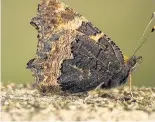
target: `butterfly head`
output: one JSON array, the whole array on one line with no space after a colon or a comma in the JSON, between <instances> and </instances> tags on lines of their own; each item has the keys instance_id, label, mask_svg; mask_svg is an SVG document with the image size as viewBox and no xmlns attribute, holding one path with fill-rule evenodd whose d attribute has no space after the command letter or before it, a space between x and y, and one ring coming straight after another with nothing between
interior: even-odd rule
<instances>
[{"instance_id":1,"label":"butterfly head","mask_svg":"<svg viewBox=\"0 0 155 122\"><path fill-rule=\"evenodd\" d=\"M141 57L143 56L133 56L129 58L126 57L125 60L126 65L127 64L131 71L135 70L141 63L143 58Z\"/></svg>"}]
</instances>

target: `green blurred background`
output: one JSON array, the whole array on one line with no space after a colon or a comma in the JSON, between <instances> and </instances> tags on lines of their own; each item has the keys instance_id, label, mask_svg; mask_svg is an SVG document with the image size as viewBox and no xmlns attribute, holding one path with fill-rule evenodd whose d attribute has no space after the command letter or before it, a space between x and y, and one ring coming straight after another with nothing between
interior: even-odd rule
<instances>
[{"instance_id":1,"label":"green blurred background","mask_svg":"<svg viewBox=\"0 0 155 122\"><path fill-rule=\"evenodd\" d=\"M67 4L83 15L96 26L106 33L111 37L126 55L130 56L132 53L138 40L142 34L145 28L149 21L152 14L155 10L155 0L62 0ZM36 15L37 9L37 5L39 2L39 0L2 0L2 82L7 83L11 82L22 83L31 83L33 80L32 75L30 71L26 69L26 64L29 60L35 56L36 47L37 41L37 32L29 23L32 17ZM155 86L155 32L147 39L149 40L139 51L136 55L142 55L144 59L143 63L140 66L133 74L133 84L141 86L145 85L146 86ZM155 25L155 22L153 22L152 26Z\"/></svg>"}]
</instances>

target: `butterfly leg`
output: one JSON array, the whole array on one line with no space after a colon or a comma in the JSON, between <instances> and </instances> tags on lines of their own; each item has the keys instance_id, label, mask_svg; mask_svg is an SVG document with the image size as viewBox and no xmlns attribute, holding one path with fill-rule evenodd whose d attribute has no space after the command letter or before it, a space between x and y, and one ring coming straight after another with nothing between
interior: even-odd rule
<instances>
[{"instance_id":1,"label":"butterfly leg","mask_svg":"<svg viewBox=\"0 0 155 122\"><path fill-rule=\"evenodd\" d=\"M101 86L105 83L103 82L99 84L95 89L88 92L88 96L87 96L84 101L85 103L88 99L97 95L100 94L100 90Z\"/></svg>"},{"instance_id":2,"label":"butterfly leg","mask_svg":"<svg viewBox=\"0 0 155 122\"><path fill-rule=\"evenodd\" d=\"M84 103L85 102L89 99L95 96L95 95L99 95L97 94L98 90L96 89L94 90L88 91L88 96L84 99Z\"/></svg>"},{"instance_id":3,"label":"butterfly leg","mask_svg":"<svg viewBox=\"0 0 155 122\"><path fill-rule=\"evenodd\" d=\"M131 96L131 98L133 98L132 89L132 80L131 71L129 74L129 89Z\"/></svg>"},{"instance_id":4,"label":"butterfly leg","mask_svg":"<svg viewBox=\"0 0 155 122\"><path fill-rule=\"evenodd\" d=\"M132 89L132 78L131 73L130 71L129 78L129 90L131 93Z\"/></svg>"}]
</instances>

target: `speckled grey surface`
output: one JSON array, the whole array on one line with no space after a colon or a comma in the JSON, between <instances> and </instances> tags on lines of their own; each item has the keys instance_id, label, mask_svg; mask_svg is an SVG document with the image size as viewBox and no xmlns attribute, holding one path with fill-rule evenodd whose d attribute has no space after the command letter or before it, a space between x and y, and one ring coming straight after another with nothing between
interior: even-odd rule
<instances>
[{"instance_id":1,"label":"speckled grey surface","mask_svg":"<svg viewBox=\"0 0 155 122\"><path fill-rule=\"evenodd\" d=\"M90 120L101 121L108 120L112 121L123 120L123 121L128 120L138 120L142 121L151 120L155 120L155 88L144 88L146 87L141 88L133 87L132 92L132 98L130 93L127 87L108 90L102 90L90 92L89 95L85 93L74 94L72 95L67 93L59 92L55 93L41 94L36 90L32 89L29 85L24 85L22 84L18 85L12 84L7 85L1 85L1 120L14 121L12 120L19 121L25 120L32 121L36 121L38 120L43 121L70 120L76 121L79 120Z\"/></svg>"}]
</instances>

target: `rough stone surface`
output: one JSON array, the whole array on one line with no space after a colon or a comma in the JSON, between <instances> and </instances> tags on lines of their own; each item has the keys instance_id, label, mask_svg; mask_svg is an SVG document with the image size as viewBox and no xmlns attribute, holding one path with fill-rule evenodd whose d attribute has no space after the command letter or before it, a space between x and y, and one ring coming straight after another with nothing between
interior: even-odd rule
<instances>
[{"instance_id":1,"label":"rough stone surface","mask_svg":"<svg viewBox=\"0 0 155 122\"><path fill-rule=\"evenodd\" d=\"M140 87L142 88L133 87L132 92L132 96L126 87L122 88L122 87L116 89L92 91L88 93L81 93L71 94L58 91L51 93L44 94L40 94L37 90L35 90L29 85L25 85L21 84L19 85L11 84L6 85L1 85L1 119L8 121L23 121L21 120L36 121L38 120L43 121L54 121L59 120L76 121L81 120L86 121L84 120L95 121L103 121L107 120L112 121L138 121L155 120L155 88L150 88Z\"/></svg>"}]
</instances>

